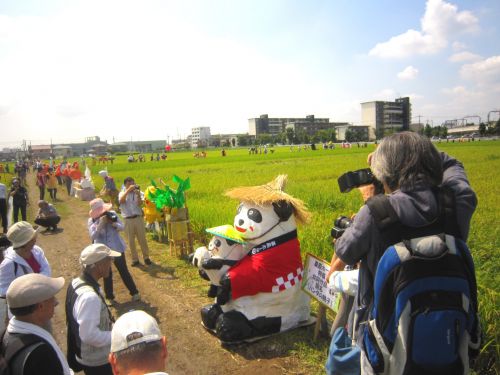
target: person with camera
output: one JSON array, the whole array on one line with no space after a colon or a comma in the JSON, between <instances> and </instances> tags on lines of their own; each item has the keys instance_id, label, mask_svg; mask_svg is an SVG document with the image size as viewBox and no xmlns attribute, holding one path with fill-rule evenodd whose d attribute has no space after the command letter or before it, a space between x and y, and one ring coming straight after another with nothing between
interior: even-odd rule
<instances>
[{"instance_id":1,"label":"person with camera","mask_svg":"<svg viewBox=\"0 0 500 375\"><path fill-rule=\"evenodd\" d=\"M132 257L132 266L136 267L140 264L136 248L135 239L136 237L140 245L144 260L145 265L151 265L152 263L149 257L149 250L146 238L145 228L142 208L143 200L139 186L135 184L135 180L131 177L127 177L124 181L124 187L119 195L120 210L125 221L125 231L127 234Z\"/></svg>"},{"instance_id":2,"label":"person with camera","mask_svg":"<svg viewBox=\"0 0 500 375\"><path fill-rule=\"evenodd\" d=\"M12 180L12 185L9 196L13 198L13 223L18 222L19 210L21 213L22 221L27 221L26 209L29 204L28 192L26 188L21 184L21 180L17 178Z\"/></svg>"},{"instance_id":3,"label":"person with camera","mask_svg":"<svg viewBox=\"0 0 500 375\"><path fill-rule=\"evenodd\" d=\"M409 228L427 227L439 217L440 211L437 192L439 188L446 188L452 192L456 214L457 237L466 242L471 218L477 204L477 198L468 181L462 164L448 155L438 151L429 139L412 132L400 132L384 138L374 153L369 155L368 162L375 178L382 183L385 193L401 224ZM349 224L344 223L345 230L340 237L335 240L335 252L332 258L330 270L326 276L327 281L334 272L343 270L346 265L359 265L359 286L354 308L355 316L354 339L361 339L363 322L366 321L373 302L373 280L378 263L385 251L384 242L376 221L369 207L365 203ZM358 187L365 202L376 194L376 188L373 184Z\"/></svg>"},{"instance_id":4,"label":"person with camera","mask_svg":"<svg viewBox=\"0 0 500 375\"><path fill-rule=\"evenodd\" d=\"M129 291L133 301L140 301L140 296L135 283L127 267L124 251L126 246L124 241L118 232L124 230L124 225L115 212L111 210L112 204L105 203L100 197L90 202L90 208L88 224L89 235L94 243L100 243L105 245L121 254L120 256L113 259L114 264L118 271L123 282ZM114 298L112 272L110 271L108 275L104 277L104 289L106 301L108 305L114 304Z\"/></svg>"}]
</instances>

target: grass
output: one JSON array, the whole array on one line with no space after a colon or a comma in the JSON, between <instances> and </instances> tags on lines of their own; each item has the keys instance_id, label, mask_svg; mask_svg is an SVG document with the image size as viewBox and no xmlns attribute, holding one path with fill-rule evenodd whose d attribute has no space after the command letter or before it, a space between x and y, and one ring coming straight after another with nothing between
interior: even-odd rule
<instances>
[{"instance_id":1,"label":"grass","mask_svg":"<svg viewBox=\"0 0 500 375\"><path fill-rule=\"evenodd\" d=\"M180 152L170 153L166 161L138 163L126 163L126 156L118 156L113 165L108 165L108 171L114 177L118 187L126 176L133 176L143 189L148 185L151 177L157 181L161 178L175 188L171 180L174 174L184 179L190 177L192 187L187 193L187 201L197 244L206 244L208 239L203 229L232 222L236 211L237 203L224 196L224 191L235 186L258 185L268 182L278 174L288 174L288 193L305 201L313 215L312 222L308 225L298 229L303 253L310 252L322 258L329 260L333 254L329 234L333 220L341 214L348 215L356 212L362 203L360 196L355 192L340 195L336 180L343 172L366 167L366 156L373 151L373 144L366 148L361 148L291 152L288 147L278 147L273 154L249 155L246 149L229 149L227 157L222 157L219 150L210 150L206 159L194 159L191 152ZM481 368L498 365L500 339L499 334L499 287L500 283L498 250L500 246L500 218L498 200L500 193L500 143L495 141L464 143L441 143L436 146L461 161L464 165L470 182L478 197L479 203L472 220L468 243L475 261L479 292L480 307L486 346L476 367ZM326 356L328 342L312 343L309 334L299 334L300 337L287 337L295 343L286 349L305 363L310 364L310 373L321 373ZM189 287L200 288L200 294L206 284L199 280L193 281L198 277L195 270L179 262L174 265L183 269L182 276ZM96 189L101 189L102 179L96 174L103 166L91 166Z\"/></svg>"}]
</instances>

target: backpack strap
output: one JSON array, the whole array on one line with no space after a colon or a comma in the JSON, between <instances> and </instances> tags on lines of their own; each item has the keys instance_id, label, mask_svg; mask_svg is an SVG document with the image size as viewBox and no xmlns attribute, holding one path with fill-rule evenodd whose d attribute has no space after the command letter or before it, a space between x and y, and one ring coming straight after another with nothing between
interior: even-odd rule
<instances>
[{"instance_id":1,"label":"backpack strap","mask_svg":"<svg viewBox=\"0 0 500 375\"><path fill-rule=\"evenodd\" d=\"M384 251L388 247L393 244L400 242L402 238L402 234L403 226L396 212L390 203L388 197L384 194L378 194L367 200L366 204L370 210L370 211L375 223L381 234L382 245L380 250Z\"/></svg>"},{"instance_id":2,"label":"backpack strap","mask_svg":"<svg viewBox=\"0 0 500 375\"><path fill-rule=\"evenodd\" d=\"M14 375L19 374L23 374L24 366L28 357L36 348L45 343L45 341L39 336L31 334L11 334L4 330L1 336L1 352L3 359L5 365L10 369L10 373Z\"/></svg>"}]
</instances>

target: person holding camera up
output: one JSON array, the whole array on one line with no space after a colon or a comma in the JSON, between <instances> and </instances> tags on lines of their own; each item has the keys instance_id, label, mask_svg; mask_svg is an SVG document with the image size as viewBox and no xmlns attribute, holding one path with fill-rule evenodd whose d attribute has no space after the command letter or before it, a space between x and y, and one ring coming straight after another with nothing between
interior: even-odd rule
<instances>
[{"instance_id":1,"label":"person holding camera up","mask_svg":"<svg viewBox=\"0 0 500 375\"><path fill-rule=\"evenodd\" d=\"M135 238L137 237L144 258L144 262L147 266L153 264L149 258L149 250L146 238L145 228L142 208L143 200L139 186L137 185L132 177L127 177L124 181L124 187L119 195L120 210L125 221L125 231L127 234L132 257L132 266L136 267L140 265L135 243Z\"/></svg>"},{"instance_id":2,"label":"person holding camera up","mask_svg":"<svg viewBox=\"0 0 500 375\"><path fill-rule=\"evenodd\" d=\"M102 199L98 198L90 201L90 208L88 224L89 235L94 243L101 243L118 252L122 255L113 259L113 260L123 282L129 291L133 301L140 301L140 296L135 283L127 267L124 251L126 247L125 242L118 233L124 229L124 225L115 212L111 210L112 204L106 204ZM112 272L110 271L108 276L104 277L104 288L106 301L109 306L114 303Z\"/></svg>"},{"instance_id":3,"label":"person holding camera up","mask_svg":"<svg viewBox=\"0 0 500 375\"><path fill-rule=\"evenodd\" d=\"M401 231L382 232L379 211L372 212L372 203L378 201L376 187L373 183L355 184L359 189L365 202L352 221L341 220L335 225L345 229L341 235L335 235L335 252L332 258L330 270L326 276L327 283L334 272L343 270L345 265L359 265L359 286L354 305L353 338L365 353L363 336L374 302L375 273L379 262L388 246L406 239L406 233L423 233L409 238L427 238L428 234L422 231L429 228L441 234L441 227L432 227L441 224L441 219L448 198L453 202L454 218L444 224L452 226L455 237L463 241L467 240L471 218L477 204L477 198L469 183L462 164L457 160L444 153L438 151L429 139L412 132L400 132L384 138L374 153L370 154L368 162L376 180L382 184L391 208L391 220L396 219ZM444 199L441 193L446 194Z\"/></svg>"}]
</instances>

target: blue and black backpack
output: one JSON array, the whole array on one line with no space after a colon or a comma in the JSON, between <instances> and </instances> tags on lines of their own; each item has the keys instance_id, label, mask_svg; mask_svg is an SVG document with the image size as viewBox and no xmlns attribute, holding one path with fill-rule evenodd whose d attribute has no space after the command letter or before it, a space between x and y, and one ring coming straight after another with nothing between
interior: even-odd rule
<instances>
[{"instance_id":1,"label":"blue and black backpack","mask_svg":"<svg viewBox=\"0 0 500 375\"><path fill-rule=\"evenodd\" d=\"M431 225L421 228L404 227L385 195L378 195L370 199L367 203L380 231L384 243L389 244L378 264L374 279L373 301L369 319L363 328L361 359L361 373L409 375L419 374L469 374L469 361L478 354L480 342L480 327L478 314L477 291L473 259L467 246L459 237L453 195L440 189L436 194L439 198L440 215Z\"/></svg>"}]
</instances>

